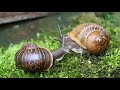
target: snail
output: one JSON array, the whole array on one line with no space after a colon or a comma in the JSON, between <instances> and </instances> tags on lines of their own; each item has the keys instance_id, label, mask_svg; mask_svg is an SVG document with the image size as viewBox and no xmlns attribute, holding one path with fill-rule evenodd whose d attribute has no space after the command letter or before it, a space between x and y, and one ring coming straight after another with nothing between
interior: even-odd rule
<instances>
[{"instance_id":1,"label":"snail","mask_svg":"<svg viewBox=\"0 0 120 90\"><path fill-rule=\"evenodd\" d=\"M51 51L46 48L42 48L38 46L35 44L29 43L25 44L16 52L15 56L15 60L16 66L24 70L25 71L33 72L38 71L48 71L52 66L52 65L56 63L56 61L58 61L62 59L62 58L67 52L64 48L64 42L63 38L64 39L61 33L59 34L61 34L61 38L60 43L61 41L61 47L55 50Z\"/></svg>"},{"instance_id":2,"label":"snail","mask_svg":"<svg viewBox=\"0 0 120 90\"><path fill-rule=\"evenodd\" d=\"M77 53L86 53L99 54L105 51L109 44L110 38L109 36L103 27L95 23L85 23L81 24L72 30L73 31L68 32L66 37L63 38L65 38L65 42L63 43L67 44L64 46L68 46L65 48L68 49L69 51L69 49Z\"/></svg>"},{"instance_id":3,"label":"snail","mask_svg":"<svg viewBox=\"0 0 120 90\"><path fill-rule=\"evenodd\" d=\"M71 52L69 51L74 51L76 53L89 53L94 54L96 55L101 53L105 51L107 48L109 44L110 40L110 38L108 34L105 29L101 26L95 23L91 23L92 22L88 23L84 23L79 25L75 28L72 31L68 32L66 36L63 36L61 32L60 36L62 37L61 41L65 43L62 43L63 48L61 49L64 51L66 51L66 53L60 55L65 56L63 55ZM60 60L55 59L58 61ZM60 30L59 28L58 30Z\"/></svg>"},{"instance_id":4,"label":"snail","mask_svg":"<svg viewBox=\"0 0 120 90\"><path fill-rule=\"evenodd\" d=\"M63 51L62 50L64 49L60 48L52 52L46 48L42 48L37 46L36 44L28 43L26 44L25 44L20 48L22 49L19 49L15 55L15 58L16 66L24 70L25 71L35 72L36 71L47 71L51 68L54 63L53 59L54 61L55 59L60 57L67 52Z\"/></svg>"}]
</instances>

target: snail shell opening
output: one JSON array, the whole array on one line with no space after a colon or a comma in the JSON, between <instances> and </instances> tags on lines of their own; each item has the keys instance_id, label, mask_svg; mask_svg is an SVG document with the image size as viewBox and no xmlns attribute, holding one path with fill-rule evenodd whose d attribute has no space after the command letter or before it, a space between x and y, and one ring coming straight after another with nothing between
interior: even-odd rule
<instances>
[{"instance_id":1,"label":"snail shell opening","mask_svg":"<svg viewBox=\"0 0 120 90\"><path fill-rule=\"evenodd\" d=\"M15 56L15 58L16 66L23 69L25 71L33 71L31 72L38 71L45 71L49 70L53 63L53 58L52 54L49 50L45 48L41 48L34 44L26 44L24 45L23 45L21 49L18 50Z\"/></svg>"}]
</instances>

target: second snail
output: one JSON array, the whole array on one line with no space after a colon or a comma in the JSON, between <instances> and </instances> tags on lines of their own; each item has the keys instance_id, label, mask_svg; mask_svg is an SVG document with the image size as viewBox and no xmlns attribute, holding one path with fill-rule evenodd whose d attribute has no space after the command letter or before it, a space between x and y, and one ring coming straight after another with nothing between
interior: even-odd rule
<instances>
[{"instance_id":1,"label":"second snail","mask_svg":"<svg viewBox=\"0 0 120 90\"><path fill-rule=\"evenodd\" d=\"M51 51L45 48L41 48L34 44L26 44L21 47L22 48L18 50L15 56L15 58L16 66L21 68L25 71L33 71L31 72L38 71L48 71L52 66L54 62L62 60L62 57L66 54L70 52L71 50L77 53L86 53L99 54L105 51L107 48L109 44L110 38L105 29L101 26L97 24L93 23L85 23L81 24L72 30L73 31L68 32L66 36L63 36L59 27L60 35L61 39L60 40L61 45L58 49Z\"/></svg>"}]
</instances>

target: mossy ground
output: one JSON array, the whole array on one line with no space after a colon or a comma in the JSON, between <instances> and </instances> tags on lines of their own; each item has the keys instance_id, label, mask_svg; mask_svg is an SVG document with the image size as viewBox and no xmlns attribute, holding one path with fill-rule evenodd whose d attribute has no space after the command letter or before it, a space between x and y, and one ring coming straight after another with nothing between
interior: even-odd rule
<instances>
[{"instance_id":1,"label":"mossy ground","mask_svg":"<svg viewBox=\"0 0 120 90\"><path fill-rule=\"evenodd\" d=\"M0 48L0 78L102 78L104 77L109 78L113 77L112 78L120 77L120 68L119 70L120 62L120 48L119 50L120 44L120 27L115 26L115 24L101 18L96 17L93 15L82 14L81 16L73 18L73 25L70 25L69 27L62 29L62 32L65 34L69 31L71 30L79 24L81 23L88 22L93 22L99 24L104 27L110 36L110 43L108 48L106 52L101 53L100 55L84 54L77 54L73 52L72 52L69 54L65 55L65 56L61 62L57 62L49 71L45 72L35 72L37 73L24 72L23 70L16 68L15 61L15 53L16 53L18 49L20 49L23 44L29 42L36 44L39 46L47 48L51 50L51 51L59 47L60 43L53 39L54 38L58 38L58 34L57 30L53 30L56 32L52 32L52 34L56 34L55 37L51 37L51 36L50 32L44 32L44 34L40 33L37 33L36 35L37 39L35 40L32 39L28 41L23 41L17 44L12 44L7 48Z\"/></svg>"}]
</instances>

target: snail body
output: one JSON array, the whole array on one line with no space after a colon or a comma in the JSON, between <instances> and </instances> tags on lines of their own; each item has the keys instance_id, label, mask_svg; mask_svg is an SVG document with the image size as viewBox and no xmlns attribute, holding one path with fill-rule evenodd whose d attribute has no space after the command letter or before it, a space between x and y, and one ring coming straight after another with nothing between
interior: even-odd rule
<instances>
[{"instance_id":1,"label":"snail body","mask_svg":"<svg viewBox=\"0 0 120 90\"><path fill-rule=\"evenodd\" d=\"M23 45L21 49L18 50L15 56L16 66L21 68L25 71L46 71L50 69L53 63L53 58L52 54L49 50L45 48L41 48L34 44L26 44L24 45Z\"/></svg>"},{"instance_id":2,"label":"snail body","mask_svg":"<svg viewBox=\"0 0 120 90\"><path fill-rule=\"evenodd\" d=\"M103 27L94 23L83 23L85 24L81 24L74 29L70 32L69 31L67 35L81 47L89 52L93 54L98 54L104 51L106 51L104 50L108 47L109 41L110 39L108 35Z\"/></svg>"}]
</instances>

